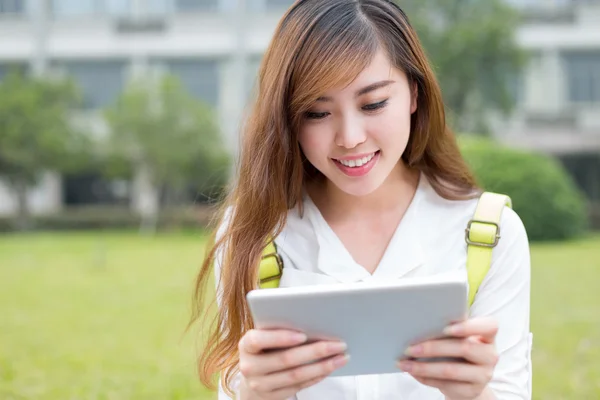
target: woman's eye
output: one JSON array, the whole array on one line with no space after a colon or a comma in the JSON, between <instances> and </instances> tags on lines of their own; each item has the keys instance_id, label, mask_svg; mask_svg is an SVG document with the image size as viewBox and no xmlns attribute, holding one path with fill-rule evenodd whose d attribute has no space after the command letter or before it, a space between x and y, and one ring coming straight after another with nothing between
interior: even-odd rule
<instances>
[{"instance_id":1,"label":"woman's eye","mask_svg":"<svg viewBox=\"0 0 600 400\"><path fill-rule=\"evenodd\" d=\"M362 107L363 111L375 111L384 107L387 105L389 98L380 102L369 104ZM305 117L308 119L318 120L326 117L331 114L328 112L310 112L310 111L305 113Z\"/></svg>"},{"instance_id":2,"label":"woman's eye","mask_svg":"<svg viewBox=\"0 0 600 400\"><path fill-rule=\"evenodd\" d=\"M309 119L321 119L326 117L326 116L330 114L327 112L306 112L305 116Z\"/></svg>"},{"instance_id":3,"label":"woman's eye","mask_svg":"<svg viewBox=\"0 0 600 400\"><path fill-rule=\"evenodd\" d=\"M388 99L382 101L381 102L369 104L362 107L363 110L368 111L373 111L384 107L387 105Z\"/></svg>"}]
</instances>

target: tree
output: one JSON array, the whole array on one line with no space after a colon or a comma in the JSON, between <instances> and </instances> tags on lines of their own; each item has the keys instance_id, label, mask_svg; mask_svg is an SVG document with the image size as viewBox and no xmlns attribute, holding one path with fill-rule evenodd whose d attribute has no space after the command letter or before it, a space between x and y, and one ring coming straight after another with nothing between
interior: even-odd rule
<instances>
[{"instance_id":1,"label":"tree","mask_svg":"<svg viewBox=\"0 0 600 400\"><path fill-rule=\"evenodd\" d=\"M418 33L432 63L441 85L444 99L449 111L449 117L455 130L487 133L489 129L487 118L489 111L499 111L505 115L510 113L514 107L515 99L514 86L527 58L516 42L515 34L520 23L520 14L504 0L397 0L398 4L405 10Z\"/></svg>"},{"instance_id":2,"label":"tree","mask_svg":"<svg viewBox=\"0 0 600 400\"><path fill-rule=\"evenodd\" d=\"M0 174L17 195L17 227L23 230L30 226L29 211L27 205L27 189L36 182L40 173L49 170L65 172L77 167L84 160L85 142L86 137L74 128L69 116L70 111L79 104L80 99L77 87L69 80L30 77L21 72L12 71L0 83Z\"/></svg>"},{"instance_id":3,"label":"tree","mask_svg":"<svg viewBox=\"0 0 600 400\"><path fill-rule=\"evenodd\" d=\"M156 206L142 213L143 220L142 230L155 230L164 199L173 191L184 190L191 184L195 184L200 191L211 183L223 184L228 168L229 158L222 141L213 110L206 104L193 98L186 92L177 78L165 74L160 80L149 77L139 77L131 81L126 89L113 105L108 108L105 113L109 128L108 152L112 165L120 165L122 170L123 160L134 173L144 175L154 188L156 201Z\"/></svg>"}]
</instances>

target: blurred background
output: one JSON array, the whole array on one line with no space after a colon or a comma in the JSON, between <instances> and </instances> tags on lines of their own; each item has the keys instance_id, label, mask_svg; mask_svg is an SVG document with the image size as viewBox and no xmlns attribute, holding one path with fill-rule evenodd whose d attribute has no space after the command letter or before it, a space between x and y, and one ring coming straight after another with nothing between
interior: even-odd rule
<instances>
[{"instance_id":1,"label":"blurred background","mask_svg":"<svg viewBox=\"0 0 600 400\"><path fill-rule=\"evenodd\" d=\"M243 118L254 98L257 69L275 26L293 0L0 0L0 399L207 399L215 396L196 382L194 358L202 325L185 336L196 272L202 260L208 225L234 170ZM532 241L532 329L534 333L534 399L600 399L600 295L597 289L600 273L600 0L398 0L417 29L441 84L451 126L459 137L462 150L483 187L511 195Z\"/></svg>"}]
</instances>

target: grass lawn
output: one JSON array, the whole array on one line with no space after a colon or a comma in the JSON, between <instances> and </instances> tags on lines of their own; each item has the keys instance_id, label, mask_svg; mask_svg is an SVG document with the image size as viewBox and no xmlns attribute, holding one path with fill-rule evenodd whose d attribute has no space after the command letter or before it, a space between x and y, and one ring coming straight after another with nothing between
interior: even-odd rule
<instances>
[{"instance_id":1,"label":"grass lawn","mask_svg":"<svg viewBox=\"0 0 600 400\"><path fill-rule=\"evenodd\" d=\"M188 316L193 279L202 256L202 242L198 235L162 235L152 238L123 233L88 233L84 234L43 234L28 236L0 236L0 399L68 400L73 399L214 399L196 381L194 359L194 337L190 334L182 336ZM585 399L600 398L600 290L600 236L574 243L537 245L532 249L533 267L532 328L534 332L534 399Z\"/></svg>"},{"instance_id":2,"label":"grass lawn","mask_svg":"<svg viewBox=\"0 0 600 400\"><path fill-rule=\"evenodd\" d=\"M29 237L0 237L0 400L17 399L55 400L84 399L113 400L120 399L212 399L195 379L194 342L191 334L183 335L189 314L194 276L201 260L203 247L198 236L186 235L150 237L143 238L133 234L84 234L48 234Z\"/></svg>"}]
</instances>

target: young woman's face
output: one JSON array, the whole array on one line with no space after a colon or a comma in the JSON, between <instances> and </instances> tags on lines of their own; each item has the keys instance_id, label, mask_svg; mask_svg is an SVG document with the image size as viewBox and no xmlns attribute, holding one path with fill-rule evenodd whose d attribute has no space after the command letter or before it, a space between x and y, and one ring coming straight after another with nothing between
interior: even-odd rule
<instances>
[{"instance_id":1,"label":"young woman's face","mask_svg":"<svg viewBox=\"0 0 600 400\"><path fill-rule=\"evenodd\" d=\"M375 191L385 180L398 163L406 147L409 138L411 114L416 111L417 98L405 74L393 67L385 53L380 50L368 66L346 87L325 93L304 116L299 135L299 143L308 161L341 190L351 195L362 196Z\"/></svg>"}]
</instances>

